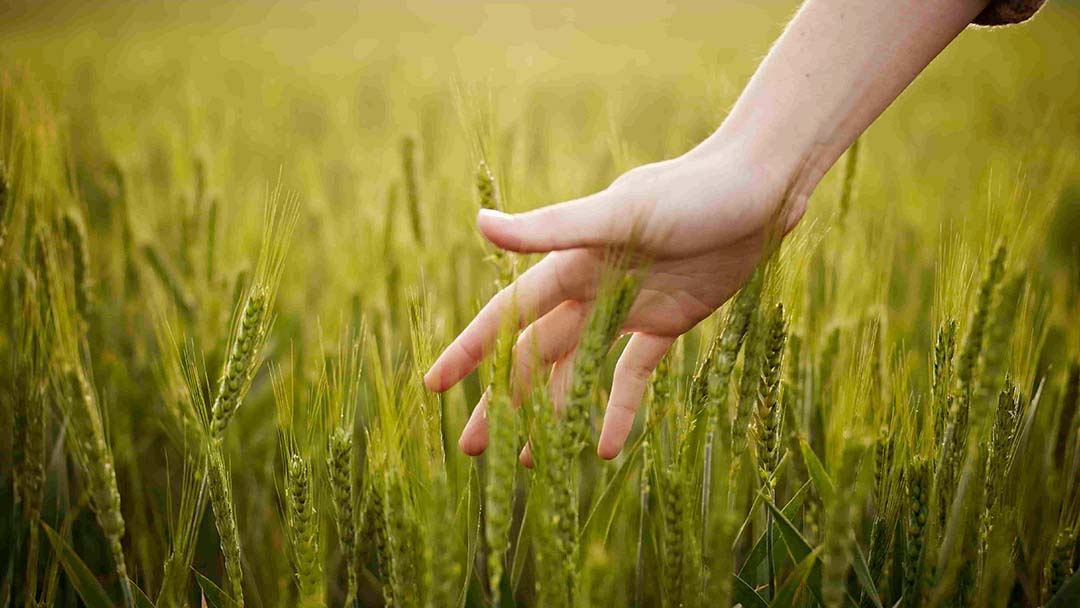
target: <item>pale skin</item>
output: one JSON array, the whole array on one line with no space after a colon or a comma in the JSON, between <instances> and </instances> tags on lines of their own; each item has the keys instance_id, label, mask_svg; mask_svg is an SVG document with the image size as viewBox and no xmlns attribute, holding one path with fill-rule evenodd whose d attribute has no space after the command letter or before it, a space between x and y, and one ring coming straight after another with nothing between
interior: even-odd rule
<instances>
[{"instance_id":1,"label":"pale skin","mask_svg":"<svg viewBox=\"0 0 1080 608\"><path fill-rule=\"evenodd\" d=\"M605 248L634 242L634 247L651 261L643 267L644 285L622 329L631 336L617 363L597 449L600 458L613 459L623 447L651 375L677 337L693 328L730 298L754 268L774 225L789 231L801 219L811 192L838 158L928 64L975 18L989 0L808 0L764 59L718 131L680 157L632 169L599 193L514 215L485 210L478 215L477 226L491 244L511 252L548 254L509 286L496 294L438 358L423 379L428 389L446 392L476 368L492 346L513 301L519 324L525 327L515 349L515 385L528 386L534 374L550 371L549 388L557 408L566 390L577 341L598 283ZM480 400L458 442L465 454L480 455L488 444L484 399ZM523 464L532 465L527 448L522 454Z\"/></svg>"}]
</instances>

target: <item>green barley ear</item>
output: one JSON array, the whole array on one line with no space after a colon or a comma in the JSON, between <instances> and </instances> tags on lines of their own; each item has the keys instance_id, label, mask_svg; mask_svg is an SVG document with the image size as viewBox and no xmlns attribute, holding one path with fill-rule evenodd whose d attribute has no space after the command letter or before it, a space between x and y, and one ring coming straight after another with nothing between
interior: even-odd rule
<instances>
[{"instance_id":1,"label":"green barley ear","mask_svg":"<svg viewBox=\"0 0 1080 608\"><path fill-rule=\"evenodd\" d=\"M455 509L457 504L454 499L446 471L442 470L437 472L430 485L431 489L426 522L427 542L423 542L425 559L429 566L424 585L428 590L427 607L432 608L457 605L458 601L463 571L463 563L466 558L456 527L452 524L458 515Z\"/></svg>"},{"instance_id":2,"label":"green barley ear","mask_svg":"<svg viewBox=\"0 0 1080 608\"><path fill-rule=\"evenodd\" d=\"M415 138L411 136L405 136L402 140L401 148L402 160L402 178L404 183L411 226L416 243L420 244L424 243L421 206L422 206L419 178L417 143Z\"/></svg>"},{"instance_id":3,"label":"green barley ear","mask_svg":"<svg viewBox=\"0 0 1080 608\"><path fill-rule=\"evenodd\" d=\"M779 394L782 359L784 353L787 331L783 305L778 303L771 312L767 322L761 373L759 377L757 402L755 410L755 433L759 476L765 492L775 503L776 470L782 445L781 438L782 411L779 401ZM766 545L769 592L770 598L775 597L776 574L774 570L772 526L772 511L767 513L766 532Z\"/></svg>"},{"instance_id":4,"label":"green barley ear","mask_svg":"<svg viewBox=\"0 0 1080 608\"><path fill-rule=\"evenodd\" d=\"M298 453L292 453L287 465L286 486L287 520L297 567L297 574L302 606L318 606L322 604L320 556L318 544L317 521L308 464L306 460Z\"/></svg>"},{"instance_id":5,"label":"green barley ear","mask_svg":"<svg viewBox=\"0 0 1080 608\"><path fill-rule=\"evenodd\" d=\"M770 489L776 484L774 477L779 459L780 443L781 408L779 406L779 391L782 359L786 338L786 322L782 304L777 304L768 320L763 362L758 389L758 397L755 415L759 473L764 484Z\"/></svg>"},{"instance_id":6,"label":"green barley ear","mask_svg":"<svg viewBox=\"0 0 1080 608\"><path fill-rule=\"evenodd\" d=\"M980 402L991 402L995 393L1002 383L1009 362L1010 346L1015 324L1026 282L1025 274L1017 273L1004 282L999 289L999 293L987 323L986 336L986 346L978 385L976 389Z\"/></svg>"},{"instance_id":7,"label":"green barley ear","mask_svg":"<svg viewBox=\"0 0 1080 608\"><path fill-rule=\"evenodd\" d=\"M513 408L510 383L513 363L514 327L508 323L500 333L495 349L494 362L494 377L490 388L486 413L489 427L489 445L487 451L487 462L485 538L488 551L488 583L492 596L493 605L499 605L501 597L501 584L506 556L509 548L518 442L517 418ZM507 318L515 318L516 314L511 313Z\"/></svg>"},{"instance_id":8,"label":"green barley ear","mask_svg":"<svg viewBox=\"0 0 1080 608\"><path fill-rule=\"evenodd\" d=\"M934 426L934 438L939 442L943 439L950 406L950 390L953 377L954 359L958 324L955 319L949 319L938 329L933 355L932 386Z\"/></svg>"},{"instance_id":9,"label":"green barley ear","mask_svg":"<svg viewBox=\"0 0 1080 608\"><path fill-rule=\"evenodd\" d=\"M569 442L568 448L574 456L587 445L593 391L599 380L600 368L607 353L623 324L640 288L640 275L625 269L625 260L615 260L601 284L581 337L575 356L571 386L564 414L564 434Z\"/></svg>"},{"instance_id":10,"label":"green barley ear","mask_svg":"<svg viewBox=\"0 0 1080 608\"><path fill-rule=\"evenodd\" d=\"M234 502L232 496L232 477L219 447L215 446L208 446L208 485L215 526L219 535L221 551L223 555L230 596L241 608L244 604L242 584L242 574L240 541L235 516Z\"/></svg>"},{"instance_id":11,"label":"green barley ear","mask_svg":"<svg viewBox=\"0 0 1080 608\"><path fill-rule=\"evenodd\" d=\"M732 488L737 488L743 459L748 447L748 437L753 414L757 400L766 330L760 309L756 307L751 314L747 335L747 341L739 383L738 394L730 436L729 477ZM734 507L735 493L729 494L729 509Z\"/></svg>"},{"instance_id":12,"label":"green barley ear","mask_svg":"<svg viewBox=\"0 0 1080 608\"><path fill-rule=\"evenodd\" d=\"M210 384L206 376L203 364L196 354L194 347L190 344L181 349L173 340L173 348L180 351L177 355L185 387L185 392L193 412L190 416L199 422L198 429L201 446L205 453L205 477L202 484L208 491L215 528L219 537L219 544L224 560L229 595L238 606L244 606L241 548L232 493L232 479L229 467L225 460L220 442L215 442L210 434L211 416L206 397ZM195 509L196 517L201 520L202 504Z\"/></svg>"},{"instance_id":13,"label":"green barley ear","mask_svg":"<svg viewBox=\"0 0 1080 608\"><path fill-rule=\"evenodd\" d=\"M961 395L975 387L977 367L983 350L988 320L994 301L998 285L1003 275L1007 248L1003 243L998 245L980 283L973 311L960 353L956 371L957 383Z\"/></svg>"},{"instance_id":14,"label":"green barley ear","mask_svg":"<svg viewBox=\"0 0 1080 608\"><path fill-rule=\"evenodd\" d=\"M91 289L89 271L90 263L88 249L86 228L81 217L72 210L67 210L60 219L65 242L70 249L72 260L72 269L75 288L76 309L83 319L87 319L91 298Z\"/></svg>"},{"instance_id":15,"label":"green barley ear","mask_svg":"<svg viewBox=\"0 0 1080 608\"><path fill-rule=\"evenodd\" d=\"M54 348L51 383L54 394L67 421L67 444L82 472L91 507L104 534L116 571L127 608L135 608L123 548L125 527L112 452L109 446L101 409L90 371L83 359L86 339L81 321L75 317L75 287L61 254L60 238L43 226L37 235L37 250L48 295L46 301Z\"/></svg>"},{"instance_id":16,"label":"green barley ear","mask_svg":"<svg viewBox=\"0 0 1080 608\"><path fill-rule=\"evenodd\" d=\"M319 521L310 466L312 441L297 438L295 432L295 414L292 383L275 370L270 370L278 416L278 425L284 463L285 515L285 531L296 575L300 607L325 606L319 537ZM320 403L316 402L315 407L317 417Z\"/></svg>"},{"instance_id":17,"label":"green barley ear","mask_svg":"<svg viewBox=\"0 0 1080 608\"><path fill-rule=\"evenodd\" d=\"M40 524L46 477L45 472L45 418L46 392L25 365L16 365L14 388L11 392L12 404L13 447L12 454L16 506L29 527L26 555L26 563L32 565L26 569L26 578L23 582L28 601L32 601L38 594L37 571Z\"/></svg>"},{"instance_id":18,"label":"green barley ear","mask_svg":"<svg viewBox=\"0 0 1080 608\"><path fill-rule=\"evenodd\" d=\"M324 418L327 447L326 465L335 523L347 573L346 606L353 606L358 590L358 577L361 560L358 549L358 533L356 528L354 506L357 502L353 472L354 452L354 431L355 413L361 390L360 379L364 349L363 342L366 332L362 329L357 335L346 329L342 338L339 352L321 384L321 389L327 392L324 401L327 406L327 414Z\"/></svg>"},{"instance_id":19,"label":"green barley ear","mask_svg":"<svg viewBox=\"0 0 1080 608\"><path fill-rule=\"evenodd\" d=\"M380 475L386 502L384 512L387 540L387 548L390 556L387 576L389 584L389 603L394 606L408 607L417 606L425 595L422 586L422 574L425 568L420 562L422 552L419 526L415 513L415 506L406 485L404 473L393 469Z\"/></svg>"},{"instance_id":20,"label":"green barley ear","mask_svg":"<svg viewBox=\"0 0 1080 608\"><path fill-rule=\"evenodd\" d=\"M925 458L916 457L908 469L906 476L907 494L906 517L905 522L907 539L904 560L904 589L903 594L905 606L915 607L921 605L924 578L923 571L926 560L926 531L930 515L931 465Z\"/></svg>"},{"instance_id":21,"label":"green barley ear","mask_svg":"<svg viewBox=\"0 0 1080 608\"><path fill-rule=\"evenodd\" d=\"M478 204L482 209L503 210L503 205L495 177L485 161L480 161L477 168L475 181ZM512 282L514 274L514 258L506 254L501 248L493 247L491 255L492 261L498 274L497 287L501 289Z\"/></svg>"},{"instance_id":22,"label":"green barley ear","mask_svg":"<svg viewBox=\"0 0 1080 608\"><path fill-rule=\"evenodd\" d=\"M502 207L495 178L490 169L485 161L481 160L478 165L476 173L476 189L479 206L483 209L501 210Z\"/></svg>"},{"instance_id":23,"label":"green barley ear","mask_svg":"<svg viewBox=\"0 0 1080 608\"><path fill-rule=\"evenodd\" d=\"M706 428L701 498L702 536L702 550L706 552L705 546L710 527L716 528L710 522L711 495L713 478L714 444L718 433L724 445L730 445L732 422L729 402L731 378L736 360L744 342L753 312L758 306L764 279L764 267L758 266L730 304L722 331L715 339L698 374L704 375L705 393L702 405L706 419ZM697 403L692 393L692 406L697 407ZM694 387L701 382L695 381Z\"/></svg>"},{"instance_id":24,"label":"green barley ear","mask_svg":"<svg viewBox=\"0 0 1080 608\"><path fill-rule=\"evenodd\" d=\"M1007 375L1004 384L1000 392L990 433L989 451L987 464L985 498L988 514L992 517L1003 494L1003 486L1012 456L1012 451L1020 417L1020 401L1018 391Z\"/></svg>"},{"instance_id":25,"label":"green barley ear","mask_svg":"<svg viewBox=\"0 0 1080 608\"><path fill-rule=\"evenodd\" d=\"M299 213L298 199L291 195L283 195L280 183L269 195L264 218L264 231L258 262L252 284L247 288L240 311L233 324L229 339L228 356L225 361L211 410L210 431L211 440L219 445L223 439L225 429L242 401L259 366L262 349L273 322L272 310L283 269L284 262Z\"/></svg>"}]
</instances>

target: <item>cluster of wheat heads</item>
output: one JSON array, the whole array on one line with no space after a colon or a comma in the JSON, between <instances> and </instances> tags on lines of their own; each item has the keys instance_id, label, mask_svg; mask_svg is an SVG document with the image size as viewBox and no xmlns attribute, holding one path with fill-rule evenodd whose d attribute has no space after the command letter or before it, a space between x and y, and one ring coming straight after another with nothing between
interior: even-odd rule
<instances>
[{"instance_id":1,"label":"cluster of wheat heads","mask_svg":"<svg viewBox=\"0 0 1080 608\"><path fill-rule=\"evenodd\" d=\"M1032 275L1031 227L1003 241L989 228L978 245L959 242L931 276L936 296L903 300L849 297L870 272L835 242L855 248L862 237L856 156L845 162L835 240L816 242L797 231L714 317L677 342L652 378L639 426L619 459L607 464L591 454L622 326L643 276L615 254L592 302L572 368L565 406L556 412L546 387L515 387L518 327L507 322L482 370L447 395L433 396L419 381L440 341L468 315L457 294L419 294L401 262L402 250L455 265L439 251L422 136L409 136L395 153L401 168L384 190L387 208L409 222L362 246L365 254L384 257L380 272L339 300L357 303L330 332L302 304L322 293L324 274L309 279L285 267L310 252L329 219L277 188L234 210L215 185L213 157L191 155L175 239L155 238L141 206L151 178L123 159L72 170L48 112L31 106L4 110L19 129L0 127L0 249L4 414L10 421L11 513L0 605L326 606L1068 606L1076 604L1080 532L1080 347L1073 277L1054 287ZM463 206L513 209L506 168L495 157L462 160ZM512 284L520 259L481 247L457 250L484 280L461 279L472 299ZM484 395L490 446L481 459L466 459L452 446L465 410ZM519 450L528 443L535 467L518 466Z\"/></svg>"}]
</instances>

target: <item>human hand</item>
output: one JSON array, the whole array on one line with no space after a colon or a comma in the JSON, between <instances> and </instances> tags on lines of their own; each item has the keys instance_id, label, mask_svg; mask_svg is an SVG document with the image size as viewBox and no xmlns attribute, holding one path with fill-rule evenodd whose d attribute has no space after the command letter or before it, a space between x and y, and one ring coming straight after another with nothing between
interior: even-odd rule
<instances>
[{"instance_id":1,"label":"human hand","mask_svg":"<svg viewBox=\"0 0 1080 608\"><path fill-rule=\"evenodd\" d=\"M736 291L755 266L774 225L785 231L796 223L805 208L805 197L794 197L787 206L781 204L788 190L787 175L755 163L741 146L706 142L680 158L636 168L620 177L606 189L591 196L514 215L482 209L477 226L492 244L512 252L549 254L493 297L437 360L425 376L426 385L433 391L446 391L475 369L493 344L513 301L519 326L535 319L521 334L515 347L514 385L519 388L530 386L534 372L551 369L549 385L556 408L562 404L570 377L574 352L599 282L607 248L633 244L635 259L648 260L642 268L642 287L621 331L633 334L618 361L597 452L604 459L615 458L624 444L651 374L675 339L712 313ZM477 405L458 443L471 456L481 454L487 445L486 397ZM522 461L530 465L527 451Z\"/></svg>"}]
</instances>

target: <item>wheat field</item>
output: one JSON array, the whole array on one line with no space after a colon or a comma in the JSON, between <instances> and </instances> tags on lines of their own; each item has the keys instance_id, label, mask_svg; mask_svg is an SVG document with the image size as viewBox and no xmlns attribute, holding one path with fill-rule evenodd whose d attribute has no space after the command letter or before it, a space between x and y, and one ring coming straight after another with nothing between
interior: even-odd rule
<instances>
[{"instance_id":1,"label":"wheat field","mask_svg":"<svg viewBox=\"0 0 1080 608\"><path fill-rule=\"evenodd\" d=\"M626 311L641 285L614 251L574 360L567 406L558 414L545 387L514 384L516 327L507 324L487 364L447 394L426 391L422 373L486 300L537 259L495 251L474 229L480 207L521 211L595 192L638 164L678 156L713 131L797 5L793 3L403 3L115 2L9 2L0 21L0 565L0 608L20 606L417 606L1070 607L1080 605L1080 36L1080 4L1054 1L1029 24L1001 29L969 29L937 59L825 177L801 222L731 301L679 341L654 375L626 449L610 463L594 454ZM491 444L481 458L461 454L456 442L472 408L487 390ZM517 462L529 442L535 467Z\"/></svg>"}]
</instances>

